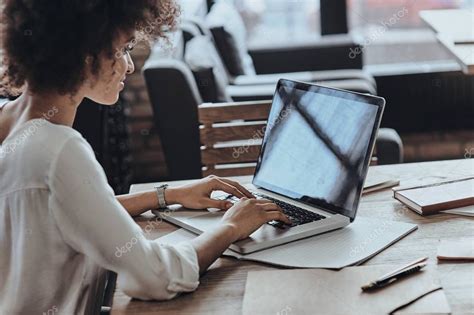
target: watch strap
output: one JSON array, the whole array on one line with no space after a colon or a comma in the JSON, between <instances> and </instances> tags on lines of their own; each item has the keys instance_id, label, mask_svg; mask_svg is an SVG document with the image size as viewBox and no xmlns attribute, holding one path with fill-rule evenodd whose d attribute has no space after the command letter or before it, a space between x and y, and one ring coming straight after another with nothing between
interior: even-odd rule
<instances>
[{"instance_id":1,"label":"watch strap","mask_svg":"<svg viewBox=\"0 0 474 315\"><path fill-rule=\"evenodd\" d=\"M166 184L156 187L155 187L157 191L158 201L159 209L163 209L167 208L167 206L165 198L165 189L169 186Z\"/></svg>"}]
</instances>

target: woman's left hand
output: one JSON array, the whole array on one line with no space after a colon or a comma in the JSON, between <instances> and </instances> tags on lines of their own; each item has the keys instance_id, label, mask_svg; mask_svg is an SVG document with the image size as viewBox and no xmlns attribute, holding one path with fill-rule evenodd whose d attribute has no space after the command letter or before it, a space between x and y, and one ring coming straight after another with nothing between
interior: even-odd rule
<instances>
[{"instance_id":1,"label":"woman's left hand","mask_svg":"<svg viewBox=\"0 0 474 315\"><path fill-rule=\"evenodd\" d=\"M237 182L224 178L211 175L196 182L188 185L174 188L169 188L165 190L165 199L168 204L180 204L187 208L192 209L219 208L217 209L227 210L233 205L231 202L224 200L216 200L211 198L211 193L214 191L223 191L239 198L255 198L249 191Z\"/></svg>"}]
</instances>

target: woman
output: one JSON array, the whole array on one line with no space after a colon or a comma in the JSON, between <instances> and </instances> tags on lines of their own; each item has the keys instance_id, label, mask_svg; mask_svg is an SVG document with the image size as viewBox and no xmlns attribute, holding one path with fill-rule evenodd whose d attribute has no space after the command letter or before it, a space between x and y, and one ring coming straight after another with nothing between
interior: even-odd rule
<instances>
[{"instance_id":1,"label":"woman","mask_svg":"<svg viewBox=\"0 0 474 315\"><path fill-rule=\"evenodd\" d=\"M106 181L106 177L91 148L81 135L71 128L79 104L86 97L104 105L114 104L123 88L126 76L135 70L129 52L135 35L155 40L164 37L164 30L174 27L178 11L173 2L152 0L5 0L2 4L2 44L6 73L2 79L2 89L22 88L21 96L3 106L0 115L0 314L28 314L32 313L89 314L95 312L103 286L104 269L113 270L118 274L119 284L128 295L142 299L171 299L179 293L195 290L199 282L199 274L205 271L232 242L245 238L267 221L274 220L289 221L276 205L264 200L253 199L249 191L237 183L226 179L210 177L188 186L166 189L163 194L166 204L182 204L188 208L199 209L210 207L227 210L220 226L211 232L205 233L190 242L167 246L146 239L131 217L159 205L156 191L116 197ZM236 205L210 199L213 190L222 190L242 198ZM133 246L121 255L116 255L116 250L133 240Z\"/></svg>"}]
</instances>

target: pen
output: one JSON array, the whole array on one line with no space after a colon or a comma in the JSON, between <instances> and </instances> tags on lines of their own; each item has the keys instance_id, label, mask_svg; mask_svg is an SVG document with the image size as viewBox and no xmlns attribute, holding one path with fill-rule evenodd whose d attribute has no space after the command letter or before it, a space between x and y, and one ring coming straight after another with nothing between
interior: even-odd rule
<instances>
[{"instance_id":1,"label":"pen","mask_svg":"<svg viewBox=\"0 0 474 315\"><path fill-rule=\"evenodd\" d=\"M455 41L454 44L457 45L472 45L474 44L474 40L458 40L460 41Z\"/></svg>"},{"instance_id":2,"label":"pen","mask_svg":"<svg viewBox=\"0 0 474 315\"><path fill-rule=\"evenodd\" d=\"M362 290L365 291L383 287L392 283L400 279L419 271L426 266L426 263L421 262L427 259L427 257L424 257L413 262L405 266L400 268L385 275L376 280L369 283L361 287Z\"/></svg>"}]
</instances>

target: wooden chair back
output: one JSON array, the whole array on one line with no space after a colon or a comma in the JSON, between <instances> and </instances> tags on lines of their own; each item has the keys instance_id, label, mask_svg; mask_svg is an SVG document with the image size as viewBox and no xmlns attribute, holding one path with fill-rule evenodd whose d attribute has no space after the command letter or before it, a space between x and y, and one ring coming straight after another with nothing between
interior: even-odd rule
<instances>
[{"instance_id":1,"label":"wooden chair back","mask_svg":"<svg viewBox=\"0 0 474 315\"><path fill-rule=\"evenodd\" d=\"M267 120L271 107L272 101L257 101L226 103L205 103L199 106L198 110L200 126L201 154L201 160L203 165L202 172L203 176L207 176L213 174L219 176L230 176L253 175L255 170L256 162L258 158ZM372 158L372 164L376 164L376 158Z\"/></svg>"}]
</instances>

